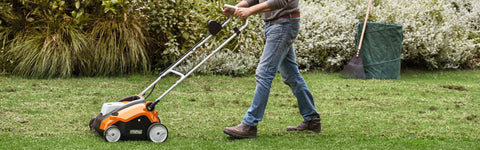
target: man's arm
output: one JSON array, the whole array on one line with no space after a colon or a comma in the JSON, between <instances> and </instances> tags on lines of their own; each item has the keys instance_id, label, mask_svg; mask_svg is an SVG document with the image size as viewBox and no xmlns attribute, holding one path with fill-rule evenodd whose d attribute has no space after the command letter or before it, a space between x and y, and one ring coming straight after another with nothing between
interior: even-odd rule
<instances>
[{"instance_id":1,"label":"man's arm","mask_svg":"<svg viewBox=\"0 0 480 150\"><path fill-rule=\"evenodd\" d=\"M240 18L243 19L245 19L252 15L259 13L271 11L271 10L267 2L265 2L249 7L239 7L235 12L234 14Z\"/></svg>"},{"instance_id":2,"label":"man's arm","mask_svg":"<svg viewBox=\"0 0 480 150\"><path fill-rule=\"evenodd\" d=\"M249 3L245 0L243 0L237 4L238 9L235 11L232 9L228 8L224 8L222 11L225 16L229 17L233 14L237 16L242 19L245 19L252 15L259 13L271 11L271 10L267 2L260 3L256 5L249 7Z\"/></svg>"},{"instance_id":3,"label":"man's arm","mask_svg":"<svg viewBox=\"0 0 480 150\"><path fill-rule=\"evenodd\" d=\"M226 17L229 17L235 13L235 10L233 9L228 8L224 8L223 7L222 12ZM249 7L249 3L245 0L243 0L237 4L236 7L240 8L243 7Z\"/></svg>"}]
</instances>

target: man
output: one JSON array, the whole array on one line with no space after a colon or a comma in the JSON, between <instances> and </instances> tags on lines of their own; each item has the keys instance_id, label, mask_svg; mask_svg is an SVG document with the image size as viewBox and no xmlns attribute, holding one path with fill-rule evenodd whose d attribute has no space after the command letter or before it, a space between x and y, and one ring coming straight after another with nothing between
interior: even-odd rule
<instances>
[{"instance_id":1,"label":"man","mask_svg":"<svg viewBox=\"0 0 480 150\"><path fill-rule=\"evenodd\" d=\"M261 13L262 19L266 22L265 29L266 42L262 56L256 70L255 76L257 84L252 104L245 115L242 123L237 126L225 128L224 133L236 138L255 138L257 135L257 128L258 122L262 120L268 99L272 82L278 70L283 78L284 83L288 85L297 99L298 106L301 114L304 120L300 125L287 127L287 131L296 131L311 130L318 133L321 131L320 115L317 113L312 95L298 69L293 43L299 31L300 17L300 12L298 4L300 0L244 0L236 5L238 8L237 10L226 8L222 9L223 14L228 17L235 15L240 18L245 19L254 14Z\"/></svg>"}]
</instances>

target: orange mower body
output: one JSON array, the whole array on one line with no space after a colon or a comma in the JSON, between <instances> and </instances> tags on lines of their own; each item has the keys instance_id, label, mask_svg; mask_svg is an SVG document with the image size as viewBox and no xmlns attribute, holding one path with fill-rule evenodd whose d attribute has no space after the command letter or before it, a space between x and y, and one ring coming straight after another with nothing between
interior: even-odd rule
<instances>
[{"instance_id":1,"label":"orange mower body","mask_svg":"<svg viewBox=\"0 0 480 150\"><path fill-rule=\"evenodd\" d=\"M119 140L151 140L154 142L162 142L166 140L168 136L168 130L161 122L157 112L154 110L149 111L146 107L148 103L142 96L130 96L115 102L105 103L102 107L101 113L91 119L90 124L90 129L96 131L109 142L115 142Z\"/></svg>"}]
</instances>

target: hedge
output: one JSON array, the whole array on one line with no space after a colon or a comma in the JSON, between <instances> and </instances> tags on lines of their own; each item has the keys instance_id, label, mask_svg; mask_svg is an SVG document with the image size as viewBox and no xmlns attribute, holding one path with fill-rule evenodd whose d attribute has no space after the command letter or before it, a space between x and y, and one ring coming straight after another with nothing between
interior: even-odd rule
<instances>
[{"instance_id":1,"label":"hedge","mask_svg":"<svg viewBox=\"0 0 480 150\"><path fill-rule=\"evenodd\" d=\"M235 4L238 0L164 0L160 1L138 0L127 1L107 0L65 0L43 1L24 1L14 0L0 2L0 39L2 43L0 53L0 66L1 72L33 77L45 78L79 76L110 76L151 71L161 71L181 56L197 42L208 34L206 27L208 20L224 21L226 19L220 11L223 4ZM480 9L480 1L456 0L414 0L410 1L384 0L375 0L371 11L370 22L402 24L404 35L402 54L402 64L407 67L411 66L427 68L432 70L443 69L471 69L480 67ZM340 71L355 52L354 39L356 24L364 19L368 1L350 0L322 1L301 0L301 30L294 44L298 59L298 63L302 71L320 70L325 71ZM197 71L196 73L237 75L252 74L263 49L264 38L263 29L264 23L258 14L249 18L250 24L242 34ZM216 48L223 39L231 35L231 25L213 39L185 64L178 69L184 72L201 60L209 50ZM48 57L51 61L43 61L48 55L30 55L25 58L22 54L41 52L43 47L46 51L59 52L53 57ZM102 22L116 23L123 28L106 29L115 25L99 27ZM41 43L39 39L49 39L51 43ZM242 20L233 18L236 24L243 24ZM111 31L111 34L103 34L98 31ZM111 51L108 56L103 56L106 50ZM110 43L96 42L101 40L110 41ZM130 34L120 30L129 30ZM29 41L36 44L24 44ZM38 38L29 37L34 35Z\"/></svg>"}]
</instances>

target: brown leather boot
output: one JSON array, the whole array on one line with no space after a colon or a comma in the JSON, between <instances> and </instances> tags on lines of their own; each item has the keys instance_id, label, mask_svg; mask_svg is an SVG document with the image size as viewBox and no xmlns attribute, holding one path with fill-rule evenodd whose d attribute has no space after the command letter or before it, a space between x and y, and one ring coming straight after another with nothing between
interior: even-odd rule
<instances>
[{"instance_id":1,"label":"brown leather boot","mask_svg":"<svg viewBox=\"0 0 480 150\"><path fill-rule=\"evenodd\" d=\"M257 136L257 130L256 126L250 126L243 123L240 124L234 127L226 127L223 132L226 134L230 135L232 137L240 139L245 138L256 138Z\"/></svg>"},{"instance_id":2,"label":"brown leather boot","mask_svg":"<svg viewBox=\"0 0 480 150\"><path fill-rule=\"evenodd\" d=\"M288 131L297 131L310 130L319 133L321 132L321 122L320 124L321 119L319 118L315 118L310 121L305 121L300 124L301 125L295 126L289 126L285 129Z\"/></svg>"}]
</instances>

